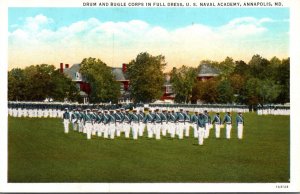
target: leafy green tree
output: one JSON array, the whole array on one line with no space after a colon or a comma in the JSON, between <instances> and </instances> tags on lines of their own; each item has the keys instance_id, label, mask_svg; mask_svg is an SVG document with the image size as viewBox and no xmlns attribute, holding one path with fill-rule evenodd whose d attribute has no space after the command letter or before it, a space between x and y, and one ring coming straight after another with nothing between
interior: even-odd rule
<instances>
[{"instance_id":1,"label":"leafy green tree","mask_svg":"<svg viewBox=\"0 0 300 194\"><path fill-rule=\"evenodd\" d=\"M258 88L260 87L260 80L257 78L251 78L249 79L248 79L245 85L246 90L246 94L247 104L250 105L257 105L260 101L259 96L259 92Z\"/></svg>"},{"instance_id":2,"label":"leafy green tree","mask_svg":"<svg viewBox=\"0 0 300 194\"><path fill-rule=\"evenodd\" d=\"M171 78L170 80L172 84L173 90L175 94L175 101L178 102L182 102L187 103L190 99L192 95L192 90L195 85L197 81L196 77L197 75L197 69L195 68L183 66L181 68L177 69L178 68L173 68L173 70L171 72Z\"/></svg>"},{"instance_id":3,"label":"leafy green tree","mask_svg":"<svg viewBox=\"0 0 300 194\"><path fill-rule=\"evenodd\" d=\"M47 98L51 98L51 94L54 87L53 83L51 79L53 74L56 68L52 65L42 64L40 65L32 65L24 69L26 89L26 99L24 100L37 101L44 100Z\"/></svg>"},{"instance_id":4,"label":"leafy green tree","mask_svg":"<svg viewBox=\"0 0 300 194\"><path fill-rule=\"evenodd\" d=\"M26 88L24 70L23 70L19 68L15 68L8 72L8 100L16 101L17 100L22 100L26 99Z\"/></svg>"},{"instance_id":5,"label":"leafy green tree","mask_svg":"<svg viewBox=\"0 0 300 194\"><path fill-rule=\"evenodd\" d=\"M68 99L70 101L78 101L80 97L79 90L76 86L76 83L71 80L71 79L67 77L58 70L55 70L52 75L52 82L51 86L54 87L51 89L51 93L50 95L53 100L58 101L63 101L66 99Z\"/></svg>"},{"instance_id":6,"label":"leafy green tree","mask_svg":"<svg viewBox=\"0 0 300 194\"><path fill-rule=\"evenodd\" d=\"M219 101L221 103L232 103L234 99L234 92L229 80L225 79L220 81L218 86L217 89L219 96L218 102Z\"/></svg>"},{"instance_id":7,"label":"leafy green tree","mask_svg":"<svg viewBox=\"0 0 300 194\"><path fill-rule=\"evenodd\" d=\"M277 83L281 86L281 91L279 95L276 100L277 102L281 103L285 103L290 101L290 60L289 58L281 60L281 63L276 69L275 79Z\"/></svg>"},{"instance_id":8,"label":"leafy green tree","mask_svg":"<svg viewBox=\"0 0 300 194\"><path fill-rule=\"evenodd\" d=\"M62 101L66 99L74 101L78 101L77 100L79 96L79 91L75 84L68 78L58 70L57 71L53 65L42 64L40 65L32 65L23 69L16 68L8 72L8 100L14 100L25 101L23 100L32 101L39 101L44 100L47 98Z\"/></svg>"},{"instance_id":9,"label":"leafy green tree","mask_svg":"<svg viewBox=\"0 0 300 194\"><path fill-rule=\"evenodd\" d=\"M157 99L160 99L163 94L163 90L164 78L163 69L166 67L165 58L163 55L153 56L146 52L137 55L136 59L132 60L128 65L127 71L130 81L130 89L132 98L136 102L143 102L147 103L152 102Z\"/></svg>"},{"instance_id":10,"label":"leafy green tree","mask_svg":"<svg viewBox=\"0 0 300 194\"><path fill-rule=\"evenodd\" d=\"M217 78L213 78L206 81L198 82L196 83L193 89L192 96L192 102L196 103L199 99L202 101L206 103L217 103L219 99L218 87L219 83L219 79Z\"/></svg>"},{"instance_id":11,"label":"leafy green tree","mask_svg":"<svg viewBox=\"0 0 300 194\"><path fill-rule=\"evenodd\" d=\"M279 95L281 91L281 89L280 85L276 84L275 81L274 81L270 79L265 79L267 80L260 80L259 83L258 88L257 88L259 96L260 102L261 104L270 103L274 102L275 100Z\"/></svg>"},{"instance_id":12,"label":"leafy green tree","mask_svg":"<svg viewBox=\"0 0 300 194\"><path fill-rule=\"evenodd\" d=\"M246 78L247 77L249 77L250 73L250 66L243 61L241 59L240 61L236 61L235 64L235 68L233 73L236 74L237 74Z\"/></svg>"},{"instance_id":13,"label":"leafy green tree","mask_svg":"<svg viewBox=\"0 0 300 194\"><path fill-rule=\"evenodd\" d=\"M245 94L245 89L246 77L243 76L239 74L235 73L233 73L228 79L230 82L231 86L233 90L234 96L234 101L240 103L244 103L245 101L244 92Z\"/></svg>"},{"instance_id":14,"label":"leafy green tree","mask_svg":"<svg viewBox=\"0 0 300 194\"><path fill-rule=\"evenodd\" d=\"M227 78L228 77L234 72L235 68L235 63L232 58L228 57L226 57L226 59L220 63L219 62L218 68L220 72L220 76L223 78Z\"/></svg>"},{"instance_id":15,"label":"leafy green tree","mask_svg":"<svg viewBox=\"0 0 300 194\"><path fill-rule=\"evenodd\" d=\"M252 76L261 79L266 79L271 77L273 73L272 68L269 61L267 59L263 58L259 55L254 55L251 60L250 60L248 64L249 64L250 68L250 72Z\"/></svg>"},{"instance_id":16,"label":"leafy green tree","mask_svg":"<svg viewBox=\"0 0 300 194\"><path fill-rule=\"evenodd\" d=\"M80 71L82 74L87 80L91 87L91 93L89 96L89 101L94 103L97 102L112 102L116 103L117 102L119 97L120 97L120 84L116 81L111 68L109 67L103 62L99 59L93 58L89 57L91 58L86 58L82 60L81 64Z\"/></svg>"}]
</instances>

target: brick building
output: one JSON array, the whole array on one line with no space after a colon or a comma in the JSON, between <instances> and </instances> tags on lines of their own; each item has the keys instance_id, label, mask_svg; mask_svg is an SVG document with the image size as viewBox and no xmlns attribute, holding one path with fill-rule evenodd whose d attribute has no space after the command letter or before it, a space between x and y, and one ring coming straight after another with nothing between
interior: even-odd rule
<instances>
[{"instance_id":1,"label":"brick building","mask_svg":"<svg viewBox=\"0 0 300 194\"><path fill-rule=\"evenodd\" d=\"M87 80L83 77L79 71L80 69L80 63L72 65L70 68L69 64L65 64L61 63L60 66L60 72L63 73L73 81L76 82L77 86L80 90L80 94L84 100L84 104L88 102L88 96L91 92L91 88ZM121 96L120 100L124 101L126 100L130 100L130 93L129 91L130 81L127 74L127 64L123 63L121 67L111 67L111 68L116 80L120 83L120 88ZM200 68L197 78L198 81L205 81L214 77L218 76L219 74L218 70L212 66L208 64L203 64ZM172 85L170 81L170 75L165 73L165 80L164 85L162 89L164 93L160 100L174 100L175 94L172 89Z\"/></svg>"}]
</instances>

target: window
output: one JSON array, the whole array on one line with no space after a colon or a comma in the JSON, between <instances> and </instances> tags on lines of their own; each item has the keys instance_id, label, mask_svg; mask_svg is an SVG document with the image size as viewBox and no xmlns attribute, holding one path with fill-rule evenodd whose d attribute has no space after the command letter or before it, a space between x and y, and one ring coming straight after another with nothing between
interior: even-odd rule
<instances>
[{"instance_id":1,"label":"window","mask_svg":"<svg viewBox=\"0 0 300 194\"><path fill-rule=\"evenodd\" d=\"M172 86L170 85L166 85L166 93L173 93L172 88Z\"/></svg>"}]
</instances>

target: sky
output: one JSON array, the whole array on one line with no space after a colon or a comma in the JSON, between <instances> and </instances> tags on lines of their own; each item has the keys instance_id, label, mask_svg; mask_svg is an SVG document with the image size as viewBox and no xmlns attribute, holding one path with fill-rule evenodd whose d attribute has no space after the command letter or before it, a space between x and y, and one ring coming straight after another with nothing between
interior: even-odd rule
<instances>
[{"instance_id":1,"label":"sky","mask_svg":"<svg viewBox=\"0 0 300 194\"><path fill-rule=\"evenodd\" d=\"M8 8L8 51L9 69L44 63L54 65L58 67L61 62L70 64L79 63L83 58L92 57L99 58L108 65L116 67L135 59L140 52L147 52L155 56L160 54L165 56L167 64L166 70L170 70L173 66L179 67L185 65L194 67L198 66L201 60L222 61L228 56L236 60L243 60L247 63L254 54L259 54L265 58L270 59L274 56L281 58L289 58L289 8L283 8L165 8L125 8Z\"/></svg>"}]
</instances>

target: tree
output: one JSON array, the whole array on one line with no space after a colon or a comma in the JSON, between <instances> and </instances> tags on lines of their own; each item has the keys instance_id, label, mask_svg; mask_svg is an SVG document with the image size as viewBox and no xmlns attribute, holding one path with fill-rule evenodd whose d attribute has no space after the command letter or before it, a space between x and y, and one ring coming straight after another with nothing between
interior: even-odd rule
<instances>
[{"instance_id":1,"label":"tree","mask_svg":"<svg viewBox=\"0 0 300 194\"><path fill-rule=\"evenodd\" d=\"M267 59L263 58L259 55L254 55L251 60L250 60L248 64L249 64L250 68L250 72L252 76L261 79L266 79L272 76L273 73L272 68L270 65L270 63Z\"/></svg>"},{"instance_id":2,"label":"tree","mask_svg":"<svg viewBox=\"0 0 300 194\"><path fill-rule=\"evenodd\" d=\"M246 90L246 94L247 104L250 105L256 105L260 102L258 89L260 80L257 78L251 78L248 80L247 81L245 86Z\"/></svg>"},{"instance_id":3,"label":"tree","mask_svg":"<svg viewBox=\"0 0 300 194\"><path fill-rule=\"evenodd\" d=\"M235 64L235 68L233 73L236 74L240 75L244 77L249 77L250 72L250 68L249 65L244 62L245 61L239 60L241 61L236 61Z\"/></svg>"},{"instance_id":4,"label":"tree","mask_svg":"<svg viewBox=\"0 0 300 194\"><path fill-rule=\"evenodd\" d=\"M260 102L261 104L270 103L274 102L275 100L279 95L281 91L281 89L280 85L276 84L275 81L274 81L270 79L265 79L267 80L260 80L259 83L258 87L258 91Z\"/></svg>"},{"instance_id":5,"label":"tree","mask_svg":"<svg viewBox=\"0 0 300 194\"><path fill-rule=\"evenodd\" d=\"M32 101L39 101L44 100L47 98L62 101L67 98L67 99L75 101L79 98L79 91L75 84L72 80L68 78L58 70L57 71L53 65L42 64L40 65L32 65L27 67L23 70L18 68L12 70L8 72L8 100L14 100L25 101L23 100Z\"/></svg>"},{"instance_id":6,"label":"tree","mask_svg":"<svg viewBox=\"0 0 300 194\"><path fill-rule=\"evenodd\" d=\"M183 66L181 68L177 69L178 68L173 68L173 70L171 72L171 78L170 80L172 84L173 90L175 94L175 101L178 102L182 102L187 103L190 99L192 95L192 90L195 85L197 81L196 77L197 75L197 69L195 68Z\"/></svg>"},{"instance_id":7,"label":"tree","mask_svg":"<svg viewBox=\"0 0 300 194\"><path fill-rule=\"evenodd\" d=\"M280 103L285 103L290 101L290 59L288 58L282 60L280 65L276 68L276 73L275 75L276 81L281 87L281 91L276 101Z\"/></svg>"},{"instance_id":8,"label":"tree","mask_svg":"<svg viewBox=\"0 0 300 194\"><path fill-rule=\"evenodd\" d=\"M8 100L16 101L17 100L24 100L26 95L25 80L24 70L23 70L19 68L15 68L8 72Z\"/></svg>"},{"instance_id":9,"label":"tree","mask_svg":"<svg viewBox=\"0 0 300 194\"><path fill-rule=\"evenodd\" d=\"M148 103L160 98L163 94L163 90L164 78L163 70L166 65L165 61L165 57L161 55L155 56L150 55L146 52L137 55L136 59L132 60L128 65L127 71L130 82L130 87L131 95L135 103L136 102L143 102Z\"/></svg>"},{"instance_id":10,"label":"tree","mask_svg":"<svg viewBox=\"0 0 300 194\"><path fill-rule=\"evenodd\" d=\"M42 65L32 65L24 69L25 78L26 90L26 99L23 100L38 101L44 100L47 98L51 98L51 94L54 87L53 83L51 79L54 72L56 68L52 65L44 64L40 64Z\"/></svg>"},{"instance_id":11,"label":"tree","mask_svg":"<svg viewBox=\"0 0 300 194\"><path fill-rule=\"evenodd\" d=\"M229 80L225 79L220 81L218 86L217 89L219 96L218 102L219 101L221 103L232 103L234 98L233 88L232 88Z\"/></svg>"},{"instance_id":12,"label":"tree","mask_svg":"<svg viewBox=\"0 0 300 194\"><path fill-rule=\"evenodd\" d=\"M50 84L54 87L51 90L50 96L53 100L58 101L63 101L66 99L68 99L70 101L78 101L80 97L79 90L76 86L76 83L74 82L63 74L58 70L55 70L53 74L52 75L52 84Z\"/></svg>"},{"instance_id":13,"label":"tree","mask_svg":"<svg viewBox=\"0 0 300 194\"><path fill-rule=\"evenodd\" d=\"M228 77L233 73L235 68L235 64L232 58L228 57L226 57L226 59L219 64L218 68L220 72L220 76L223 78L227 78Z\"/></svg>"},{"instance_id":14,"label":"tree","mask_svg":"<svg viewBox=\"0 0 300 194\"><path fill-rule=\"evenodd\" d=\"M246 78L240 74L234 73L228 79L230 82L235 97L234 101L240 103L244 103L245 101L244 92L245 94L245 86Z\"/></svg>"},{"instance_id":15,"label":"tree","mask_svg":"<svg viewBox=\"0 0 300 194\"><path fill-rule=\"evenodd\" d=\"M93 58L89 57L91 58L84 58L81 63L80 71L82 74L87 80L91 87L91 93L89 96L89 100L94 103L101 102L112 102L116 103L117 102L120 95L120 84L116 81L111 68L109 67L103 62L99 59Z\"/></svg>"},{"instance_id":16,"label":"tree","mask_svg":"<svg viewBox=\"0 0 300 194\"><path fill-rule=\"evenodd\" d=\"M193 89L192 96L192 101L195 102L200 99L200 100L205 102L206 103L217 103L219 98L218 87L219 82L218 78L213 78L206 81L196 83Z\"/></svg>"}]
</instances>

